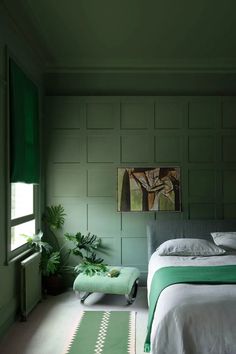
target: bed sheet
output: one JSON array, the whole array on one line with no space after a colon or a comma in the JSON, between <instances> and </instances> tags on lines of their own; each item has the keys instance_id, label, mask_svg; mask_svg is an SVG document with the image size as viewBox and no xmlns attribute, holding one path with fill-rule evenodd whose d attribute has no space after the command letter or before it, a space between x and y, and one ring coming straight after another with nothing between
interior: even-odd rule
<instances>
[{"instance_id":1,"label":"bed sheet","mask_svg":"<svg viewBox=\"0 0 236 354\"><path fill-rule=\"evenodd\" d=\"M236 285L230 285L176 284L168 287L162 291L157 304L152 327L151 338L151 354L236 354ZM205 257L192 257L160 256L154 253L151 258L149 263L148 282L148 296L150 289L151 281L155 271L163 267L172 266L206 266L229 265L236 265L236 255L229 255Z\"/></svg>"}]
</instances>

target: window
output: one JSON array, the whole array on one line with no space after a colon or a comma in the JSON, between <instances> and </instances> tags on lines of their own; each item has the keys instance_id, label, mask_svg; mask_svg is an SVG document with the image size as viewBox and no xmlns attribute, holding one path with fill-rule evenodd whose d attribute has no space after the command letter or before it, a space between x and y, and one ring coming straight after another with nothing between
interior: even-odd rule
<instances>
[{"instance_id":1,"label":"window","mask_svg":"<svg viewBox=\"0 0 236 354\"><path fill-rule=\"evenodd\" d=\"M35 188L33 184L17 183L11 183L11 251L13 251L24 244L25 244L26 238L22 235L34 235L36 226L35 219L35 213L34 198L36 186Z\"/></svg>"},{"instance_id":2,"label":"window","mask_svg":"<svg viewBox=\"0 0 236 354\"><path fill-rule=\"evenodd\" d=\"M8 217L7 260L11 259L23 252L26 248L26 239L23 235L32 235L38 230L38 204L39 182L40 159L39 152L39 130L38 107L38 90L36 86L25 74L13 60L9 57L9 81L9 97L8 134Z\"/></svg>"}]
</instances>

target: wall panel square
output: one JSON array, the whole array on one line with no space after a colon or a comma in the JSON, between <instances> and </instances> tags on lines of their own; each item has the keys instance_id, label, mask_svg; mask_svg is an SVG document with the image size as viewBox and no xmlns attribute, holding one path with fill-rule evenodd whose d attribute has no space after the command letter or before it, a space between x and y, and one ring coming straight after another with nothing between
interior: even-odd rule
<instances>
[{"instance_id":1,"label":"wall panel square","mask_svg":"<svg viewBox=\"0 0 236 354\"><path fill-rule=\"evenodd\" d=\"M141 238L135 237L127 238L129 237L125 238L122 238L122 265L136 266L139 265L147 265L148 260L147 253L147 242L146 238Z\"/></svg>"},{"instance_id":2,"label":"wall panel square","mask_svg":"<svg viewBox=\"0 0 236 354\"><path fill-rule=\"evenodd\" d=\"M125 102L121 103L121 129L147 129L149 125L150 122L153 121L154 117L154 104L145 102Z\"/></svg>"},{"instance_id":3,"label":"wall panel square","mask_svg":"<svg viewBox=\"0 0 236 354\"><path fill-rule=\"evenodd\" d=\"M236 190L235 186L236 176L236 170L225 170L223 173L223 191L224 201L227 203L236 203Z\"/></svg>"},{"instance_id":4,"label":"wall panel square","mask_svg":"<svg viewBox=\"0 0 236 354\"><path fill-rule=\"evenodd\" d=\"M153 162L154 158L154 137L151 137L147 135L130 135L128 136L122 136L121 139L121 162Z\"/></svg>"},{"instance_id":5,"label":"wall panel square","mask_svg":"<svg viewBox=\"0 0 236 354\"><path fill-rule=\"evenodd\" d=\"M215 127L217 122L217 118L219 117L219 105L215 102L204 101L200 102L189 102L189 110L188 125L190 129L211 129Z\"/></svg>"},{"instance_id":6,"label":"wall panel square","mask_svg":"<svg viewBox=\"0 0 236 354\"><path fill-rule=\"evenodd\" d=\"M115 117L114 112L115 108L113 103L105 103L101 102L95 103L91 102L86 104L86 112L87 128L90 129L113 129L115 125L115 120L114 122Z\"/></svg>"},{"instance_id":7,"label":"wall panel square","mask_svg":"<svg viewBox=\"0 0 236 354\"><path fill-rule=\"evenodd\" d=\"M224 219L236 219L236 203L231 203L233 204L225 204L223 205L223 209Z\"/></svg>"},{"instance_id":8,"label":"wall panel square","mask_svg":"<svg viewBox=\"0 0 236 354\"><path fill-rule=\"evenodd\" d=\"M155 216L155 214L150 212L146 213L134 212L136 213L129 212L127 213L122 213L122 232L130 236L135 236L146 237L146 226L149 222L154 220Z\"/></svg>"},{"instance_id":9,"label":"wall panel square","mask_svg":"<svg viewBox=\"0 0 236 354\"><path fill-rule=\"evenodd\" d=\"M158 129L177 129L181 128L182 124L185 113L185 107L183 103L182 102L172 101L158 101L155 106L155 128Z\"/></svg>"},{"instance_id":10,"label":"wall panel square","mask_svg":"<svg viewBox=\"0 0 236 354\"><path fill-rule=\"evenodd\" d=\"M85 233L87 229L87 205L86 203L74 198L69 200L64 200L60 202L63 206L65 210L66 215L65 220L65 222L63 226L64 233L68 232L69 233L74 233L80 232Z\"/></svg>"},{"instance_id":11,"label":"wall panel square","mask_svg":"<svg viewBox=\"0 0 236 354\"><path fill-rule=\"evenodd\" d=\"M51 123L54 128L67 129L79 129L81 126L81 106L80 101L78 97L68 96L61 96L59 97L50 97L50 99L47 99L47 117L51 122Z\"/></svg>"},{"instance_id":12,"label":"wall panel square","mask_svg":"<svg viewBox=\"0 0 236 354\"><path fill-rule=\"evenodd\" d=\"M236 100L230 100L222 103L222 128L236 128Z\"/></svg>"},{"instance_id":13,"label":"wall panel square","mask_svg":"<svg viewBox=\"0 0 236 354\"><path fill-rule=\"evenodd\" d=\"M236 162L236 135L234 136L223 136L222 139L222 155L223 161L228 162Z\"/></svg>"},{"instance_id":14,"label":"wall panel square","mask_svg":"<svg viewBox=\"0 0 236 354\"><path fill-rule=\"evenodd\" d=\"M98 251L96 252L97 256L102 258L103 260L104 258L104 263L110 265L118 265L121 263L120 254L120 247L119 242L120 244L120 240L119 238L109 237L104 237L102 238L101 239L102 245L105 250L105 252L100 252Z\"/></svg>"},{"instance_id":15,"label":"wall panel square","mask_svg":"<svg viewBox=\"0 0 236 354\"><path fill-rule=\"evenodd\" d=\"M87 161L90 162L98 162L96 163L103 162L114 162L117 156L117 152L119 148L114 140L114 137L109 135L95 135L93 136L88 136L87 141Z\"/></svg>"},{"instance_id":16,"label":"wall panel square","mask_svg":"<svg viewBox=\"0 0 236 354\"><path fill-rule=\"evenodd\" d=\"M80 143L80 136L78 131L70 130L58 130L52 132L50 141L48 145L47 152L50 152L50 160L54 162L67 162L65 163L74 162L80 162L81 158Z\"/></svg>"},{"instance_id":17,"label":"wall panel square","mask_svg":"<svg viewBox=\"0 0 236 354\"><path fill-rule=\"evenodd\" d=\"M52 194L53 197L78 197L85 196L86 188L86 172L80 166L76 165L67 164L65 165L54 165L51 170L52 173L50 177L50 190L47 192Z\"/></svg>"},{"instance_id":18,"label":"wall panel square","mask_svg":"<svg viewBox=\"0 0 236 354\"><path fill-rule=\"evenodd\" d=\"M116 169L107 167L100 166L102 167L92 168L88 169L88 196L91 197L110 197L116 195L115 190L116 192Z\"/></svg>"},{"instance_id":19,"label":"wall panel square","mask_svg":"<svg viewBox=\"0 0 236 354\"><path fill-rule=\"evenodd\" d=\"M215 174L213 170L190 170L189 173L189 200L192 201L214 201L215 199Z\"/></svg>"},{"instance_id":20,"label":"wall panel square","mask_svg":"<svg viewBox=\"0 0 236 354\"><path fill-rule=\"evenodd\" d=\"M215 204L211 203L192 203L194 204L189 204L189 219L215 219Z\"/></svg>"},{"instance_id":21,"label":"wall panel square","mask_svg":"<svg viewBox=\"0 0 236 354\"><path fill-rule=\"evenodd\" d=\"M215 141L213 136L191 136L190 135L188 144L189 144L188 148L189 162L214 162L215 158Z\"/></svg>"},{"instance_id":22,"label":"wall panel square","mask_svg":"<svg viewBox=\"0 0 236 354\"><path fill-rule=\"evenodd\" d=\"M92 204L91 201L88 205L88 230L96 234L101 237L108 237L112 235L119 234L121 227L121 215L116 210L116 203L106 203Z\"/></svg>"},{"instance_id":23,"label":"wall panel square","mask_svg":"<svg viewBox=\"0 0 236 354\"><path fill-rule=\"evenodd\" d=\"M170 162L179 163L182 159L181 152L181 137L177 136L173 136L166 135L162 136L159 136L155 137L155 158L156 162Z\"/></svg>"}]
</instances>

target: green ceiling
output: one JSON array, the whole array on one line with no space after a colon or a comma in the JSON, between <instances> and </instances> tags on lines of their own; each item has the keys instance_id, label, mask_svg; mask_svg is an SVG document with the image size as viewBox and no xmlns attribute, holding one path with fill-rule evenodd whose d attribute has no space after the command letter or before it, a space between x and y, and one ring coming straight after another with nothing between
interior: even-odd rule
<instances>
[{"instance_id":1,"label":"green ceiling","mask_svg":"<svg viewBox=\"0 0 236 354\"><path fill-rule=\"evenodd\" d=\"M18 27L42 53L49 72L75 70L79 71L103 69L117 70L165 70L236 71L236 23L235 19L236 7L236 1L186 0L145 0L49 0L4 0L5 5Z\"/></svg>"}]
</instances>

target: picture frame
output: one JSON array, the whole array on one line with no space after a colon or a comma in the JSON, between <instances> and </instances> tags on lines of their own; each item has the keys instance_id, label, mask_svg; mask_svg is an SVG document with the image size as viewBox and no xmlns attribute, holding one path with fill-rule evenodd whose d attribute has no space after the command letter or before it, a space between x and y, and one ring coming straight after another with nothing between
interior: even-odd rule
<instances>
[{"instance_id":1,"label":"picture frame","mask_svg":"<svg viewBox=\"0 0 236 354\"><path fill-rule=\"evenodd\" d=\"M176 166L153 166L149 167L119 167L117 170L117 210L121 212L148 211L155 211L181 212L180 184L181 181L180 176L180 167Z\"/></svg>"}]
</instances>

